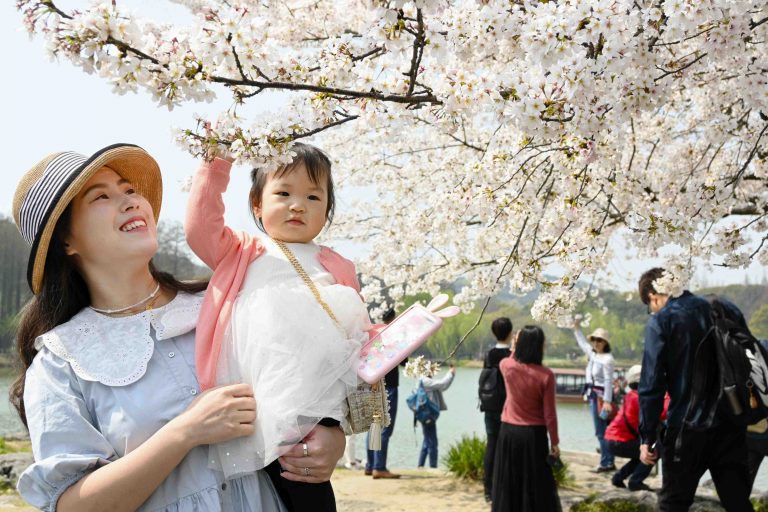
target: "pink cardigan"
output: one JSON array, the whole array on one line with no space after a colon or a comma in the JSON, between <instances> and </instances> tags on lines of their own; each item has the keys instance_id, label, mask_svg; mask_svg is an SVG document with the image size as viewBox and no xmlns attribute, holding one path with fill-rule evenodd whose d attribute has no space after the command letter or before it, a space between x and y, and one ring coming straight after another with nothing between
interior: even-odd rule
<instances>
[{"instance_id":1,"label":"pink cardigan","mask_svg":"<svg viewBox=\"0 0 768 512\"><path fill-rule=\"evenodd\" d=\"M264 246L249 233L233 230L224 224L225 209L222 197L229 183L231 163L218 158L211 162L203 162L194 178L186 212L185 229L189 247L214 271L204 298L196 330L195 364L201 390L214 387L217 364L223 337L230 320L233 304L243 282L249 264L264 252ZM354 264L327 247L322 246L318 258L322 266L332 274L338 284L348 286L360 291ZM382 326L376 325L369 332L369 336L375 335Z\"/></svg>"}]
</instances>

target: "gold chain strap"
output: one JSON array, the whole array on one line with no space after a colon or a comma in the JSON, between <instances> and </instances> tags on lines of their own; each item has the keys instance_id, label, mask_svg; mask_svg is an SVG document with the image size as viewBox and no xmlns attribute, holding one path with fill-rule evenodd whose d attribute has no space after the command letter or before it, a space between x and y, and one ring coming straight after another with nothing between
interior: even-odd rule
<instances>
[{"instance_id":1,"label":"gold chain strap","mask_svg":"<svg viewBox=\"0 0 768 512\"><path fill-rule=\"evenodd\" d=\"M343 330L339 321L327 303L323 299L318 289L296 257L283 241L273 239L274 242L283 253L312 293L317 301L337 326L338 327Z\"/></svg>"},{"instance_id":2,"label":"gold chain strap","mask_svg":"<svg viewBox=\"0 0 768 512\"><path fill-rule=\"evenodd\" d=\"M385 404L387 399L380 381L370 386L372 393L367 395L372 402L372 417L369 429L370 434L369 439L369 449L377 450L381 450L381 434L382 424L384 417L384 406L382 400ZM320 294L318 289L296 257L283 241L272 239L283 253L314 296L316 300L326 312L340 330L344 330L329 305L325 302Z\"/></svg>"}]
</instances>

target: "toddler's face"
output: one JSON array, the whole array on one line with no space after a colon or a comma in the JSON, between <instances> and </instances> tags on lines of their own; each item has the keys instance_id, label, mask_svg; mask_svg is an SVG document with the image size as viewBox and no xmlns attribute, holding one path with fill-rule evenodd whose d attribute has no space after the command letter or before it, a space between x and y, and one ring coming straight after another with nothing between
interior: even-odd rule
<instances>
[{"instance_id":1,"label":"toddler's face","mask_svg":"<svg viewBox=\"0 0 768 512\"><path fill-rule=\"evenodd\" d=\"M268 178L262 193L261 204L254 207L255 216L261 219L265 230L271 238L287 242L309 242L319 234L325 225L328 197L325 183L314 184L311 180L304 164L300 163L293 169L279 177L272 173Z\"/></svg>"}]
</instances>

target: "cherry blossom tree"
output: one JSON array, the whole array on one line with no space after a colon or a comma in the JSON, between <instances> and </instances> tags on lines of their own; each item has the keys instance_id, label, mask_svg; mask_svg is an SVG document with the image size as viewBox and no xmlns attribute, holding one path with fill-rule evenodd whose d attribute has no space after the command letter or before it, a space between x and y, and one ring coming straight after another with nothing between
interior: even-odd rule
<instances>
[{"instance_id":1,"label":"cherry blossom tree","mask_svg":"<svg viewBox=\"0 0 768 512\"><path fill-rule=\"evenodd\" d=\"M391 0L177 0L192 13L187 25L166 25L123 10L117 3L93 3L75 11L63 11L55 1L18 0L28 31L44 36L49 52L109 81L118 93L143 90L167 108L229 94L232 106L214 119L190 119L189 127L178 131L178 142L193 154L203 156L223 147L250 165L270 168L290 160L292 142L309 138L335 157L335 179L343 186L376 185L376 200L361 200L336 217L331 234L370 245L370 255L358 268L385 281L387 295L397 301L407 292L436 292L442 283L462 277L468 284L454 300L467 305L507 287L516 292L542 289L532 312L536 318L564 318L587 292L579 283L604 271L617 241L627 243L638 256L655 256L661 248L673 247L663 288L674 293L686 284L693 260L743 268L755 259L768 265L768 146L768 1L743 0ZM284 91L289 99L278 114L249 116L248 101L271 91ZM373 280L364 292L375 301L385 291Z\"/></svg>"}]
</instances>

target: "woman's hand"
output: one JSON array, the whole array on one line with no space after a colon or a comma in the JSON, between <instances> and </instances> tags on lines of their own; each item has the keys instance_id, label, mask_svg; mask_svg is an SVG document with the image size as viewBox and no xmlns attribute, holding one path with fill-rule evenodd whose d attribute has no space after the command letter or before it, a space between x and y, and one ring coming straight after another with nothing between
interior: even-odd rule
<instances>
[{"instance_id":1,"label":"woman's hand","mask_svg":"<svg viewBox=\"0 0 768 512\"><path fill-rule=\"evenodd\" d=\"M607 401L604 401L602 407L602 411L609 415L610 415L613 409L612 403Z\"/></svg>"},{"instance_id":2,"label":"woman's hand","mask_svg":"<svg viewBox=\"0 0 768 512\"><path fill-rule=\"evenodd\" d=\"M340 427L325 427L318 424L305 438L303 443L295 445L278 460L284 470L281 476L292 481L312 483L317 483L329 481L338 461L343 455L345 447L345 436Z\"/></svg>"},{"instance_id":3,"label":"woman's hand","mask_svg":"<svg viewBox=\"0 0 768 512\"><path fill-rule=\"evenodd\" d=\"M256 418L256 405L251 386L246 384L236 384L232 385L221 386L207 390L195 399L184 412L172 421L190 447L206 444L211 444L249 435L254 432L254 422Z\"/></svg>"},{"instance_id":4,"label":"woman's hand","mask_svg":"<svg viewBox=\"0 0 768 512\"><path fill-rule=\"evenodd\" d=\"M553 457L558 458L560 457L560 452L559 445L553 445L550 449L550 453Z\"/></svg>"}]
</instances>

